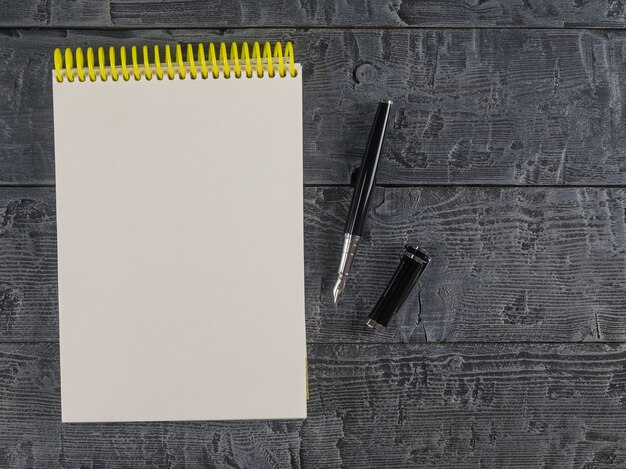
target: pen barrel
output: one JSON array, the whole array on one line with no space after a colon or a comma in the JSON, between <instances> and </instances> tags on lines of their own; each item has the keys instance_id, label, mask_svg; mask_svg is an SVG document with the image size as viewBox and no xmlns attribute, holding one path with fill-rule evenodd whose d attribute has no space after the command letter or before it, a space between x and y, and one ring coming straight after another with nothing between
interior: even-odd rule
<instances>
[{"instance_id":1,"label":"pen barrel","mask_svg":"<svg viewBox=\"0 0 626 469\"><path fill-rule=\"evenodd\" d=\"M382 332L404 303L426 268L430 260L428 254L420 248L406 245L406 250L390 281L372 311L368 317L368 325Z\"/></svg>"},{"instance_id":2,"label":"pen barrel","mask_svg":"<svg viewBox=\"0 0 626 469\"><path fill-rule=\"evenodd\" d=\"M363 156L353 197L345 229L345 233L349 233L357 236L361 236L375 182L376 173L385 135L386 128L392 102L390 101L381 101L378 106L372 127L371 128L365 152Z\"/></svg>"}]
</instances>

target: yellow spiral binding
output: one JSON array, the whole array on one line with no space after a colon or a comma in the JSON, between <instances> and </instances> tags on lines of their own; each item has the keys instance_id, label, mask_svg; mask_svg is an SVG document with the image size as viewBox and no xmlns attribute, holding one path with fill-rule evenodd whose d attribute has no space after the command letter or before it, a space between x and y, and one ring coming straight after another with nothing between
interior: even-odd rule
<instances>
[{"instance_id":1,"label":"yellow spiral binding","mask_svg":"<svg viewBox=\"0 0 626 469\"><path fill-rule=\"evenodd\" d=\"M108 47L108 60L104 48L98 47L96 55L90 46L84 53L82 48L61 50L57 48L54 52L54 74L56 81L80 82L101 80L106 82L109 77L114 81L123 80L150 80L154 77L158 80L179 78L185 79L188 73L191 79L213 77L240 78L245 74L246 78L264 77L266 72L270 78L287 76L296 77L297 73L292 42L286 42L284 49L280 41L273 45L266 41L261 49L259 42L254 42L251 54L249 44L244 41L240 47L235 43L230 44L230 51L226 43L220 43L218 54L214 43L210 43L206 49L202 43L198 44L196 53L192 44L187 44L186 48L179 44L175 46L173 55L170 45L154 46L152 57L148 46L141 46L143 61L139 58L136 46L132 46L129 58L125 47ZM166 62L160 61L163 56Z\"/></svg>"}]
</instances>

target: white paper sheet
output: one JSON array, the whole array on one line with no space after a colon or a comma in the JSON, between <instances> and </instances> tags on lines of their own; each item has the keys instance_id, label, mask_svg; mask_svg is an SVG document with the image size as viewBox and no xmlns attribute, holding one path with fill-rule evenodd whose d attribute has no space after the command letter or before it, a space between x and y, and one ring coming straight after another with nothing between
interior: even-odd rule
<instances>
[{"instance_id":1,"label":"white paper sheet","mask_svg":"<svg viewBox=\"0 0 626 469\"><path fill-rule=\"evenodd\" d=\"M306 418L303 233L302 139L302 73L296 78L226 78L89 82L53 83L57 200L62 421L71 422Z\"/></svg>"}]
</instances>

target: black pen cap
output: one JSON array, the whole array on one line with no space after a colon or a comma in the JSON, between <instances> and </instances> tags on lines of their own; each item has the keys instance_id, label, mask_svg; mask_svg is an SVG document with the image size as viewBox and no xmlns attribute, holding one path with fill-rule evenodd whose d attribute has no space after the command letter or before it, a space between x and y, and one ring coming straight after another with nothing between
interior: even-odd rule
<instances>
[{"instance_id":1,"label":"black pen cap","mask_svg":"<svg viewBox=\"0 0 626 469\"><path fill-rule=\"evenodd\" d=\"M402 306L424 271L431 259L426 252L418 247L414 247L409 245L405 245L406 250L401 259L399 264L386 288L368 317L367 325L381 332L383 332L393 317Z\"/></svg>"}]
</instances>

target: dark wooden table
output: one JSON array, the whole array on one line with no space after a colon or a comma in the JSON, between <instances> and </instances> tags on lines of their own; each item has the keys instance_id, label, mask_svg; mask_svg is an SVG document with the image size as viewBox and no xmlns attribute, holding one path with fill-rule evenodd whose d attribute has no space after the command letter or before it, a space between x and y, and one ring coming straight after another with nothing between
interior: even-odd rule
<instances>
[{"instance_id":1,"label":"dark wooden table","mask_svg":"<svg viewBox=\"0 0 626 469\"><path fill-rule=\"evenodd\" d=\"M527 467L626 468L626 126L626 19L622 0L563 0L372 0L368 2L299 1L185 0L175 2L132 0L0 0L0 468L152 468L377 467L508 468ZM307 325L310 387L309 418L303 421L141 423L84 425L60 423L51 56L54 46L154 44L245 40L292 40L304 69L304 138ZM350 177L358 166L376 101L384 96L396 101L366 233L347 292L338 308L330 299L350 193ZM416 292L385 334L372 333L363 323L396 263L406 240L427 247L434 259Z\"/></svg>"}]
</instances>

